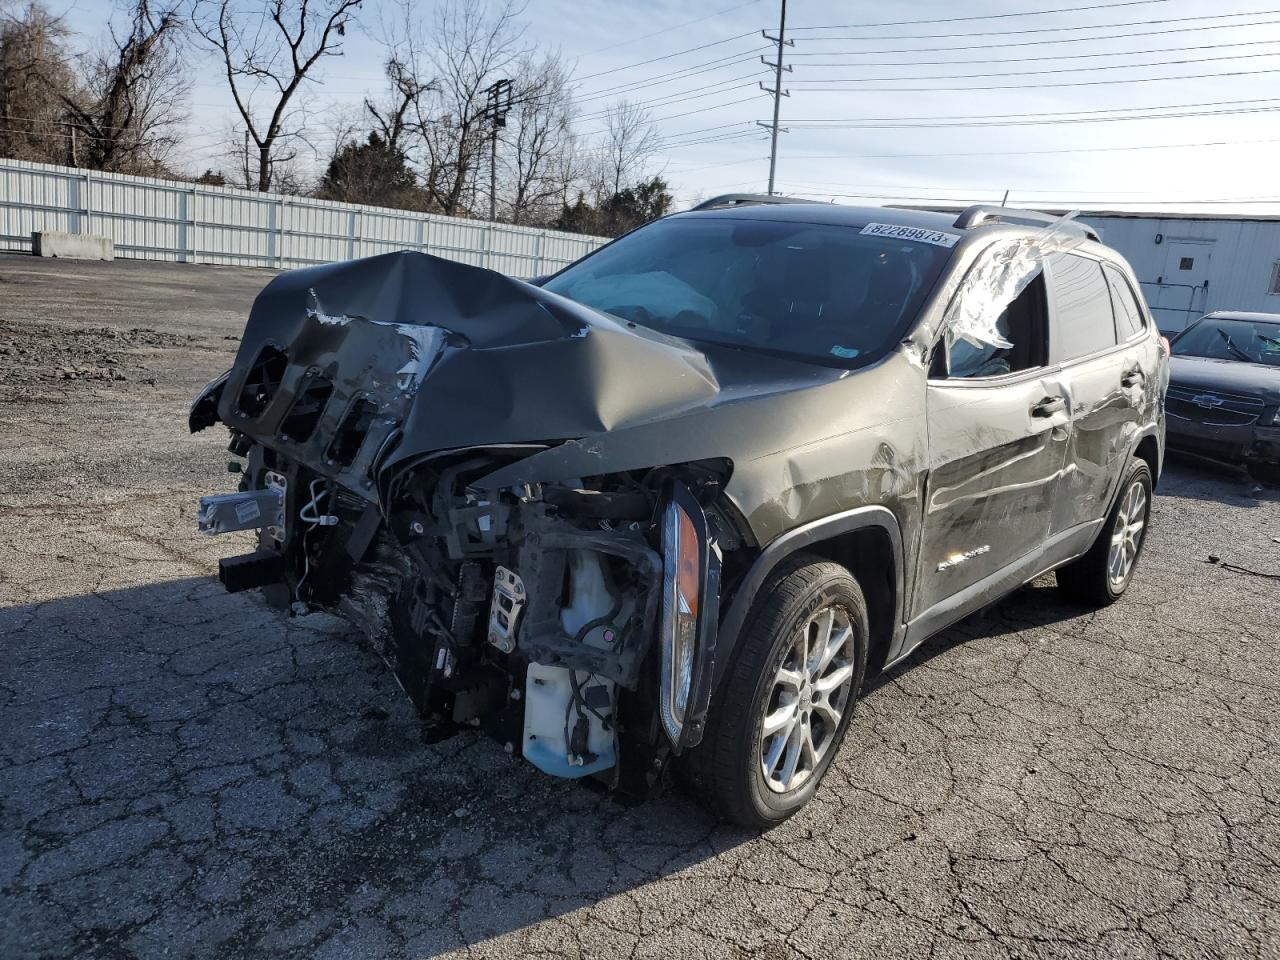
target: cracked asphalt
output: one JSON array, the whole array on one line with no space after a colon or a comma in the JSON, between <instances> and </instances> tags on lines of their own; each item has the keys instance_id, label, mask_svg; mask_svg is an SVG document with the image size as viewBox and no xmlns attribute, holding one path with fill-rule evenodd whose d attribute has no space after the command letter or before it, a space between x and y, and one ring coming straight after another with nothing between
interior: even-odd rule
<instances>
[{"instance_id":1,"label":"cracked asphalt","mask_svg":"<svg viewBox=\"0 0 1280 960\"><path fill-rule=\"evenodd\" d=\"M217 559L242 545L196 536L193 507L200 494L229 488L221 430L188 437L185 406L202 383L227 367L252 296L270 276L262 271L121 262L100 265L0 256L0 957L437 957L1127 957L1280 957L1280 582L1206 563L1209 554L1253 571L1280 572L1280 496L1229 472L1172 462L1160 487L1146 553L1129 597L1099 613L1064 605L1043 580L929 642L908 664L871 683L825 786L804 813L763 837L718 823L678 792L632 808L514 762L497 744L467 735L430 745L383 663L338 622L318 616L283 623L249 595L226 596L213 578Z\"/></svg>"}]
</instances>

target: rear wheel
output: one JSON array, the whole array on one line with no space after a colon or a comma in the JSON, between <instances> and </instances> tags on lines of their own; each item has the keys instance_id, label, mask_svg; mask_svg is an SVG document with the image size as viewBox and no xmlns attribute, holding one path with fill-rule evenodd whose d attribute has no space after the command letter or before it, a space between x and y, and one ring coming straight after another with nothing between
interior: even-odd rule
<instances>
[{"instance_id":1,"label":"rear wheel","mask_svg":"<svg viewBox=\"0 0 1280 960\"><path fill-rule=\"evenodd\" d=\"M1102 530L1090 551L1077 560L1057 570L1056 576L1059 587L1070 598L1093 605L1104 606L1116 601L1129 586L1143 547L1151 507L1152 475L1146 462L1136 458L1131 462L1122 485L1120 494Z\"/></svg>"},{"instance_id":2,"label":"rear wheel","mask_svg":"<svg viewBox=\"0 0 1280 960\"><path fill-rule=\"evenodd\" d=\"M702 743L689 758L696 786L723 814L745 826L767 829L792 815L809 800L835 756L850 720L866 667L868 627L865 599L857 582L842 565L804 555L791 561L767 581L754 603L730 670L717 694Z\"/></svg>"},{"instance_id":3,"label":"rear wheel","mask_svg":"<svg viewBox=\"0 0 1280 960\"><path fill-rule=\"evenodd\" d=\"M1252 461L1247 466L1247 470L1250 476L1257 482L1269 485L1280 486L1280 462L1272 462Z\"/></svg>"}]
</instances>

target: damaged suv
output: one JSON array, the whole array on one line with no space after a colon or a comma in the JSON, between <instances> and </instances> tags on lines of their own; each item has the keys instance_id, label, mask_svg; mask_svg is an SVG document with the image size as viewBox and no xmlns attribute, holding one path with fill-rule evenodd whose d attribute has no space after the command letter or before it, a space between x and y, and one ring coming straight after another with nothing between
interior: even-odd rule
<instances>
[{"instance_id":1,"label":"damaged suv","mask_svg":"<svg viewBox=\"0 0 1280 960\"><path fill-rule=\"evenodd\" d=\"M478 726L546 773L644 793L673 765L720 811L741 823L765 827L789 816L811 797L842 741L865 676L903 659L928 636L1051 569L1070 596L1102 605L1120 597L1133 577L1162 460L1167 360L1130 268L1087 227L1026 212L979 207L954 215L731 196L649 224L534 284L411 251L283 273L255 300L235 363L193 402L190 429L226 424L241 489L201 499L198 527L206 533L256 529L258 549L220 563L227 590L257 588L286 615L326 609L362 625L437 734Z\"/></svg>"}]
</instances>

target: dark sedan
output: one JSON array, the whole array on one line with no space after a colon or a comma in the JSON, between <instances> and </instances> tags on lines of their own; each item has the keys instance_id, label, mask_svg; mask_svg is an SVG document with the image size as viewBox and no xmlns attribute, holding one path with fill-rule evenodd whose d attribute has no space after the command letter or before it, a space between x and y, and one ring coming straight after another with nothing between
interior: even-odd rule
<instances>
[{"instance_id":1,"label":"dark sedan","mask_svg":"<svg viewBox=\"0 0 1280 960\"><path fill-rule=\"evenodd\" d=\"M1166 407L1169 446L1248 466L1254 472L1274 480L1280 473L1280 314L1214 312L1195 322L1171 341L1172 357Z\"/></svg>"}]
</instances>

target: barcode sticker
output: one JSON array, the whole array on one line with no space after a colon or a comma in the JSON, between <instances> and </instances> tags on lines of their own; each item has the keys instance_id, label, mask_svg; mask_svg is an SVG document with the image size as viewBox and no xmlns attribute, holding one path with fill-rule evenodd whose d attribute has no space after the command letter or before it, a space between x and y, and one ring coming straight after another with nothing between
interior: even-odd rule
<instances>
[{"instance_id":1,"label":"barcode sticker","mask_svg":"<svg viewBox=\"0 0 1280 960\"><path fill-rule=\"evenodd\" d=\"M927 243L949 248L954 246L959 239L959 235L928 229L898 225L878 223L869 223L859 232L865 235Z\"/></svg>"}]
</instances>

